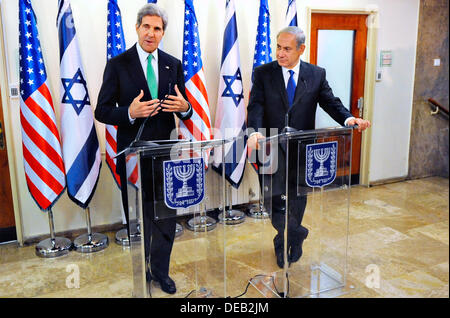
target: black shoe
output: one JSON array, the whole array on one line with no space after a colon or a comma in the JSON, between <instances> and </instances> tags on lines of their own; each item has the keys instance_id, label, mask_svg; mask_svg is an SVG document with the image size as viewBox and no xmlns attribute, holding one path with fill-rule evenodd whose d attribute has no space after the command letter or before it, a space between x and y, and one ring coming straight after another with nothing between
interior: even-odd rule
<instances>
[{"instance_id":1,"label":"black shoe","mask_svg":"<svg viewBox=\"0 0 450 318\"><path fill-rule=\"evenodd\" d=\"M276 258L277 264L280 268L284 268L284 254L281 250L281 252L276 252Z\"/></svg>"},{"instance_id":2,"label":"black shoe","mask_svg":"<svg viewBox=\"0 0 450 318\"><path fill-rule=\"evenodd\" d=\"M304 232L302 236L303 238L298 242L291 244L290 249L290 251L288 257L289 265L292 263L297 262L301 257L303 252L302 247L302 245L304 241L307 237L309 232L305 227L303 232Z\"/></svg>"},{"instance_id":3,"label":"black shoe","mask_svg":"<svg viewBox=\"0 0 450 318\"><path fill-rule=\"evenodd\" d=\"M155 276L153 276L153 279L160 284L161 289L165 292L169 294L175 294L176 292L176 285L174 281L168 276L162 279Z\"/></svg>"}]
</instances>

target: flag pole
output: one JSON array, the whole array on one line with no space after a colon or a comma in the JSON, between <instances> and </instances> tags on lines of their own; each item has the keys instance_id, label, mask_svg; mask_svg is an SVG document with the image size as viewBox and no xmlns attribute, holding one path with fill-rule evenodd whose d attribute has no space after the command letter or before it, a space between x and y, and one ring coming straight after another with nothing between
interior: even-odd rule
<instances>
[{"instance_id":1,"label":"flag pole","mask_svg":"<svg viewBox=\"0 0 450 318\"><path fill-rule=\"evenodd\" d=\"M141 238L140 227L138 222L133 222L132 224L129 220L130 224L130 237L128 236L128 232L127 227L117 232L115 237L115 241L118 245L125 246L130 246L130 240L129 242L130 238L132 242L136 242L140 240ZM136 209L138 208L139 204L138 195L138 191L136 187L135 189L135 205ZM180 230L178 227L179 224L177 222L176 236L182 235L178 233Z\"/></svg>"},{"instance_id":2,"label":"flag pole","mask_svg":"<svg viewBox=\"0 0 450 318\"><path fill-rule=\"evenodd\" d=\"M89 206L85 209L86 215L87 233L81 235L74 240L74 250L81 253L90 253L100 251L104 249L108 246L109 242L108 238L106 235L99 233L92 233L91 225L90 210Z\"/></svg>"},{"instance_id":3,"label":"flag pole","mask_svg":"<svg viewBox=\"0 0 450 318\"><path fill-rule=\"evenodd\" d=\"M260 219L265 219L269 218L269 214L266 209L264 205L264 191L263 186L259 181L260 190L259 203L257 204L253 204L249 210L248 214L251 218Z\"/></svg>"},{"instance_id":4,"label":"flag pole","mask_svg":"<svg viewBox=\"0 0 450 318\"><path fill-rule=\"evenodd\" d=\"M63 237L55 237L54 223L52 210L50 209L48 212L49 223L50 233L50 237L38 243L36 247L36 255L40 257L46 258L50 258L62 256L68 254L72 246L72 242L68 239Z\"/></svg>"},{"instance_id":5,"label":"flag pole","mask_svg":"<svg viewBox=\"0 0 450 318\"><path fill-rule=\"evenodd\" d=\"M227 189L229 207L227 210L225 206L225 211L219 214L218 218L220 223L224 223L228 225L233 225L243 223L245 219L245 213L239 210L233 209L232 202L232 189L231 184L228 184Z\"/></svg>"}]
</instances>

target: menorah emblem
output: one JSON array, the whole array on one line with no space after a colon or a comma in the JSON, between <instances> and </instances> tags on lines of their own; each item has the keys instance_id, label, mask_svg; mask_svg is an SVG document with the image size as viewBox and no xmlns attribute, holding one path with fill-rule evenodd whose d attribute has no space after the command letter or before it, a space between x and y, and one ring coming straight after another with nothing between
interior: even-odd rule
<instances>
[{"instance_id":1,"label":"menorah emblem","mask_svg":"<svg viewBox=\"0 0 450 318\"><path fill-rule=\"evenodd\" d=\"M178 166L174 167L174 176L179 180L183 182L182 186L178 191L176 195L176 198L181 198L194 195L194 192L192 188L187 185L187 181L194 175L195 171L195 164L190 164L188 165Z\"/></svg>"},{"instance_id":2,"label":"menorah emblem","mask_svg":"<svg viewBox=\"0 0 450 318\"><path fill-rule=\"evenodd\" d=\"M329 158L331 150L330 148L323 148L319 149L315 149L314 152L314 157L320 164L319 168L315 171L314 177L319 177L328 176L328 171L324 166L324 162Z\"/></svg>"},{"instance_id":3,"label":"menorah emblem","mask_svg":"<svg viewBox=\"0 0 450 318\"><path fill-rule=\"evenodd\" d=\"M308 144L306 147L306 167L305 180L307 185L311 187L322 187L332 183L336 179L337 149L338 144L335 140L331 142L313 144Z\"/></svg>"}]
</instances>

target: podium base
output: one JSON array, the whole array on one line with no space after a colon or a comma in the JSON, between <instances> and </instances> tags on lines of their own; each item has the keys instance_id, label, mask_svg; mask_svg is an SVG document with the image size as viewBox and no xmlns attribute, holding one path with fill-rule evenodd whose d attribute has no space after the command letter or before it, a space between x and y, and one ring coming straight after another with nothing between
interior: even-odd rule
<instances>
[{"instance_id":1,"label":"podium base","mask_svg":"<svg viewBox=\"0 0 450 318\"><path fill-rule=\"evenodd\" d=\"M199 232L210 231L214 229L216 227L217 223L214 219L208 216L196 216L187 221L186 224L187 229L195 232Z\"/></svg>"},{"instance_id":2,"label":"podium base","mask_svg":"<svg viewBox=\"0 0 450 318\"><path fill-rule=\"evenodd\" d=\"M122 246L130 246L129 241L127 227L123 229L118 231L115 236L115 243ZM130 236L133 243L134 242L139 241L141 237L140 233L137 230L136 225L131 225L131 229L132 233Z\"/></svg>"},{"instance_id":3,"label":"podium base","mask_svg":"<svg viewBox=\"0 0 450 318\"><path fill-rule=\"evenodd\" d=\"M252 204L250 207L248 214L249 217L257 219L266 219L270 217L269 213L266 211L264 207L261 208L259 204Z\"/></svg>"},{"instance_id":4,"label":"podium base","mask_svg":"<svg viewBox=\"0 0 450 318\"><path fill-rule=\"evenodd\" d=\"M38 243L35 250L36 255L40 257L46 258L50 258L59 257L68 254L72 246L72 242L68 239L63 237L55 237L54 244L51 238L46 239Z\"/></svg>"},{"instance_id":5,"label":"podium base","mask_svg":"<svg viewBox=\"0 0 450 318\"><path fill-rule=\"evenodd\" d=\"M228 225L233 225L242 223L245 219L245 213L241 211L237 210L228 210L224 213L225 212L220 213L218 217L220 223L224 223Z\"/></svg>"},{"instance_id":6,"label":"podium base","mask_svg":"<svg viewBox=\"0 0 450 318\"><path fill-rule=\"evenodd\" d=\"M100 251L104 249L108 246L109 242L108 238L106 235L98 233L93 233L89 238L89 234L84 234L78 237L74 241L74 250L81 253L90 253Z\"/></svg>"},{"instance_id":7,"label":"podium base","mask_svg":"<svg viewBox=\"0 0 450 318\"><path fill-rule=\"evenodd\" d=\"M184 230L181 224L177 223L176 222L176 226L175 237L177 237L181 236L184 232Z\"/></svg>"},{"instance_id":8,"label":"podium base","mask_svg":"<svg viewBox=\"0 0 450 318\"><path fill-rule=\"evenodd\" d=\"M261 275L250 280L250 284L261 293L263 297L268 298L283 298L278 290L276 286L276 285L281 283L277 281L277 275L278 274L275 273L268 275Z\"/></svg>"}]
</instances>

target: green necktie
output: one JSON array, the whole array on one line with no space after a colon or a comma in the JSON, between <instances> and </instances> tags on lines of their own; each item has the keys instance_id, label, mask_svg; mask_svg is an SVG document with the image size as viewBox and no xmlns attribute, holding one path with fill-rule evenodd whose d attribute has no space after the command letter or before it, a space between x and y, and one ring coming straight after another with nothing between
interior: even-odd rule
<instances>
[{"instance_id":1,"label":"green necktie","mask_svg":"<svg viewBox=\"0 0 450 318\"><path fill-rule=\"evenodd\" d=\"M158 98L158 88L154 71L151 62L153 57L152 54L149 54L148 58L147 73L147 81L150 92L152 96L152 99L154 99Z\"/></svg>"}]
</instances>

